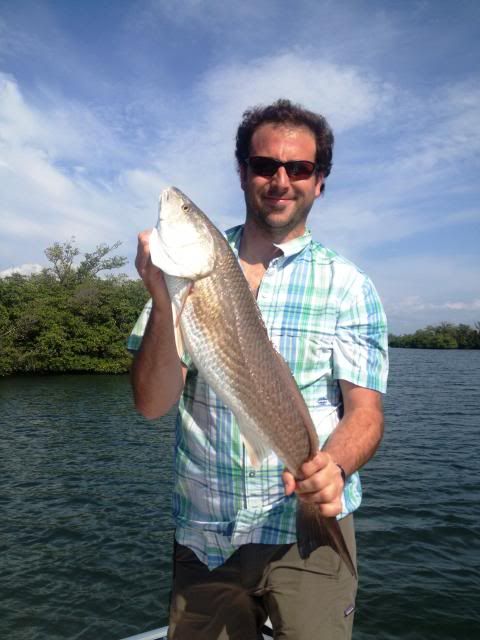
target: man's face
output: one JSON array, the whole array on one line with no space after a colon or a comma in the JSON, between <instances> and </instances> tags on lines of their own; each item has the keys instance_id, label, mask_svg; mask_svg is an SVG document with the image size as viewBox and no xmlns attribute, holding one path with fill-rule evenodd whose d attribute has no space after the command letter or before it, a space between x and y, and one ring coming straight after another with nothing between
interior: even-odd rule
<instances>
[{"instance_id":1,"label":"man's face","mask_svg":"<svg viewBox=\"0 0 480 640\"><path fill-rule=\"evenodd\" d=\"M301 180L291 180L286 172L285 167L280 167L272 177L256 176L250 167L242 166L240 172L241 186L244 191L247 211L247 221L267 230L278 240L286 241L302 235L305 229L306 218L316 198L320 195L323 178L314 174L309 178ZM315 163L316 143L313 133L307 127L288 126L268 123L260 126L253 134L250 146L250 157L257 156L269 157L284 162L294 160L307 160Z\"/></svg>"}]
</instances>

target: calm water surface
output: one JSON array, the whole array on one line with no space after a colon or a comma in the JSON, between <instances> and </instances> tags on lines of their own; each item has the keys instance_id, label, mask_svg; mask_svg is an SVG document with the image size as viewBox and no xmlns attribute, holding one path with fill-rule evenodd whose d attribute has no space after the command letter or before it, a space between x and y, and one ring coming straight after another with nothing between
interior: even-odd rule
<instances>
[{"instance_id":1,"label":"calm water surface","mask_svg":"<svg viewBox=\"0 0 480 640\"><path fill-rule=\"evenodd\" d=\"M0 446L0 637L18 640L73 639L115 640L165 624L170 575L170 557L173 532L170 509L173 415L150 424L134 413L127 376L5 378L0 381L0 421L2 428ZM356 518L360 576L354 639L477 640L480 630L480 351L395 350L391 351L390 389L385 401L387 429L381 449L363 472L364 500Z\"/></svg>"}]
</instances>

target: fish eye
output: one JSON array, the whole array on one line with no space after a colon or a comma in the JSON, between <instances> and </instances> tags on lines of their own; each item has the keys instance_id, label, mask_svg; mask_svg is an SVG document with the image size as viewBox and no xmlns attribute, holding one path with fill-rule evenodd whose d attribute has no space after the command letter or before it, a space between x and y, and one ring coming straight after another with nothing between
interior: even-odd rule
<instances>
[{"instance_id":1,"label":"fish eye","mask_svg":"<svg viewBox=\"0 0 480 640\"><path fill-rule=\"evenodd\" d=\"M183 204L181 208L182 208L183 211L187 212L189 209L188 205L184 204Z\"/></svg>"}]
</instances>

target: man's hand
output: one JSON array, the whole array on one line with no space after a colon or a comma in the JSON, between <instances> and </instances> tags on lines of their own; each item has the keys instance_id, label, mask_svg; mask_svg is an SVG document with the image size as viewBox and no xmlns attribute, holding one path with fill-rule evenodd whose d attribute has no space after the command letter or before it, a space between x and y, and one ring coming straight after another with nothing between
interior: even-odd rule
<instances>
[{"instance_id":1,"label":"man's hand","mask_svg":"<svg viewBox=\"0 0 480 640\"><path fill-rule=\"evenodd\" d=\"M284 471L283 478L286 495L290 495L295 491L299 499L308 502L317 504L320 514L326 517L333 517L342 512L341 498L344 486L340 469L327 452L319 451L312 460L306 462L301 466L302 479L296 479L289 471Z\"/></svg>"},{"instance_id":2,"label":"man's hand","mask_svg":"<svg viewBox=\"0 0 480 640\"><path fill-rule=\"evenodd\" d=\"M286 495L291 495L295 490L299 499L317 504L321 514L327 517L338 515L342 509L341 498L344 486L340 469L334 462L338 461L348 475L361 468L374 454L381 440L383 433L383 413L381 396L379 392L358 386L344 380L340 380L344 407L344 415L324 445L322 451L318 452L313 459L303 464L301 468L302 478L296 480L292 474L285 470L283 477Z\"/></svg>"},{"instance_id":3,"label":"man's hand","mask_svg":"<svg viewBox=\"0 0 480 640\"><path fill-rule=\"evenodd\" d=\"M152 263L150 253L149 240L151 231L147 230L138 235L137 257L135 263L137 270L153 300L152 308L140 348L135 356L131 371L131 377L134 393L135 405L138 411L147 418L152 419L166 414L178 400L183 388L187 369L181 363L176 349L171 303L163 272Z\"/></svg>"},{"instance_id":4,"label":"man's hand","mask_svg":"<svg viewBox=\"0 0 480 640\"><path fill-rule=\"evenodd\" d=\"M155 304L160 307L166 305L170 306L170 300L162 271L152 263L150 252L149 241L151 230L146 230L139 233L138 238L137 254L135 264L137 270L152 298Z\"/></svg>"}]
</instances>

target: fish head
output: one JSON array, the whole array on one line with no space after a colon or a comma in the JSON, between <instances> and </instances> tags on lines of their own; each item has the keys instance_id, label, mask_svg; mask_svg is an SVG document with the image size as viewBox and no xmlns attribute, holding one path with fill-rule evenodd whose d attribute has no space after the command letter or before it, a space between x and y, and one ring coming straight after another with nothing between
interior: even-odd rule
<instances>
[{"instance_id":1,"label":"fish head","mask_svg":"<svg viewBox=\"0 0 480 640\"><path fill-rule=\"evenodd\" d=\"M195 280L208 275L212 272L215 264L215 244L212 235L209 221L205 215L188 197L175 187L171 187L164 190L160 196L158 221L150 236L150 250L152 262L164 272L169 275Z\"/></svg>"}]
</instances>

